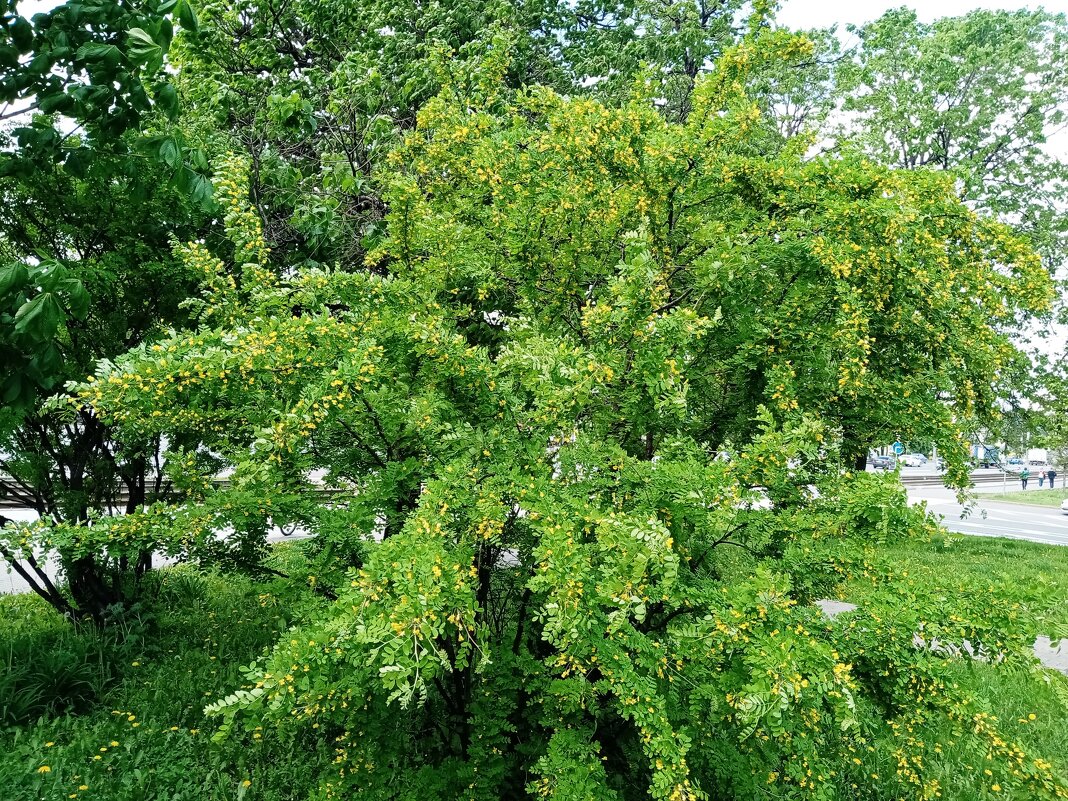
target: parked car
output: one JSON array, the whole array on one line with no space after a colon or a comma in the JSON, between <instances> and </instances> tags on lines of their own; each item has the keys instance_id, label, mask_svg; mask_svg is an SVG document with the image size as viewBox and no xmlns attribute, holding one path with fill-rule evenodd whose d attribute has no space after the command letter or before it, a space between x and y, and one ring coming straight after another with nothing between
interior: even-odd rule
<instances>
[{"instance_id":1,"label":"parked car","mask_svg":"<svg viewBox=\"0 0 1068 801\"><path fill-rule=\"evenodd\" d=\"M926 457L921 454L915 453L905 455L902 459L905 466L918 467L925 465L928 461Z\"/></svg>"},{"instance_id":2,"label":"parked car","mask_svg":"<svg viewBox=\"0 0 1068 801\"><path fill-rule=\"evenodd\" d=\"M1010 465L1023 465L1023 460L1018 457L1009 458L1007 463Z\"/></svg>"},{"instance_id":3,"label":"parked car","mask_svg":"<svg viewBox=\"0 0 1068 801\"><path fill-rule=\"evenodd\" d=\"M888 470L893 469L896 465L896 457L889 455L882 456L880 455L871 456L871 462L874 470Z\"/></svg>"},{"instance_id":4,"label":"parked car","mask_svg":"<svg viewBox=\"0 0 1068 801\"><path fill-rule=\"evenodd\" d=\"M1064 500L1066 501L1062 501L1061 507L1062 513L1067 514L1068 514L1068 499Z\"/></svg>"}]
</instances>

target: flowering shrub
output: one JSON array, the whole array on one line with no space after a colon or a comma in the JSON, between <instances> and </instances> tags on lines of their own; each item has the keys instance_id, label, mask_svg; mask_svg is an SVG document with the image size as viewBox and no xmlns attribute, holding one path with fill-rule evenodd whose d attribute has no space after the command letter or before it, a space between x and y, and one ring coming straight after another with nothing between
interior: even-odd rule
<instances>
[{"instance_id":1,"label":"flowering shrub","mask_svg":"<svg viewBox=\"0 0 1068 801\"><path fill-rule=\"evenodd\" d=\"M81 402L129 437L166 436L194 456L173 469L192 488L185 508L87 528L81 536L111 554L146 519L155 537L192 557L258 546L270 527L299 525L316 534L320 575L333 599L244 671L245 685L207 708L221 718L220 739L276 728L318 731L333 744L336 771L321 784L319 797L380 799L543 797L558 799L842 798L937 797L941 788L924 773L923 726L948 719L988 752L998 787L1037 798L1065 797L1064 778L1009 744L947 679L945 657L913 644L919 625L944 611L931 596L871 609L832 625L812 602L835 589L873 543L927 535L936 527L893 480L842 470L859 442L897 425L936 437L958 479L964 467L964 424L990 410L980 387L1011 350L998 328L1020 308L1046 304L1049 285L1031 253L1000 228L965 209L941 177L893 173L852 159L805 161L794 147L770 157L752 146L756 117L731 78L751 57L746 45L727 56L718 75L698 88L687 123L670 124L640 102L615 110L542 91L445 95L427 105L387 176L388 236L363 264L289 273L273 268L240 190L241 159L228 160L226 215L236 255L231 262L192 245L180 250L204 276L204 326L131 353L78 388ZM970 611L960 631L1000 653L1003 664L1032 669L1028 644L1007 620ZM208 452L232 467L227 487L215 489L195 465ZM892 741L896 770L872 786L876 742ZM233 542L212 534L228 524Z\"/></svg>"}]
</instances>

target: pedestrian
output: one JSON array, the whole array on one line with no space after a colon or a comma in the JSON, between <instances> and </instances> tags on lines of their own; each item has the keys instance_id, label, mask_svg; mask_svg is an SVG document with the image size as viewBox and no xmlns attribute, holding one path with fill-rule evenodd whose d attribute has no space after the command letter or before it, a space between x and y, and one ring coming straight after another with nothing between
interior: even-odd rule
<instances>
[{"instance_id":1,"label":"pedestrian","mask_svg":"<svg viewBox=\"0 0 1068 801\"><path fill-rule=\"evenodd\" d=\"M1050 468L1047 474L1049 488L1051 489L1055 488L1055 479L1057 475L1056 471L1054 469Z\"/></svg>"},{"instance_id":2,"label":"pedestrian","mask_svg":"<svg viewBox=\"0 0 1068 801\"><path fill-rule=\"evenodd\" d=\"M1043 486L1043 483L1046 476L1045 472L1044 472L1040 470L1038 476L1040 490Z\"/></svg>"},{"instance_id":3,"label":"pedestrian","mask_svg":"<svg viewBox=\"0 0 1068 801\"><path fill-rule=\"evenodd\" d=\"M1021 479L1022 489L1025 490L1027 489L1028 480L1030 476L1030 472L1028 468L1024 467L1019 474Z\"/></svg>"}]
</instances>

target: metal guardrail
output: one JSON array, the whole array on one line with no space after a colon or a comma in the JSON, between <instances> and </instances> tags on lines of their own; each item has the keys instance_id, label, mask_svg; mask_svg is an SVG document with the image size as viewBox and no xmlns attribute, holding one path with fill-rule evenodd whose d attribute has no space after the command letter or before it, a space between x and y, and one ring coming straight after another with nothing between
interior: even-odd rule
<instances>
[{"instance_id":1,"label":"metal guardrail","mask_svg":"<svg viewBox=\"0 0 1068 801\"><path fill-rule=\"evenodd\" d=\"M1018 483L1020 479L1019 474L1012 471L990 470L976 471L970 474L970 478L973 484L980 485L1001 484L1005 483L1010 484ZM944 486L944 474L901 474L901 483L906 486ZM1038 482L1038 472L1032 471L1029 480L1037 486Z\"/></svg>"}]
</instances>

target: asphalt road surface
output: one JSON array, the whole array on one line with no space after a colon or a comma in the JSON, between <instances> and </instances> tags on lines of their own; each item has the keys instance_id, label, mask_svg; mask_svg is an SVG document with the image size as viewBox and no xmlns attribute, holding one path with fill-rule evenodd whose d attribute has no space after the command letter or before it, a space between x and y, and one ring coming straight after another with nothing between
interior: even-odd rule
<instances>
[{"instance_id":1,"label":"asphalt road surface","mask_svg":"<svg viewBox=\"0 0 1068 801\"><path fill-rule=\"evenodd\" d=\"M1059 508L1000 502L984 500L981 494L973 506L967 509L957 502L951 491L936 487L922 487L909 490L909 499L914 502L925 500L931 511L942 516L945 527L952 531L970 535L1003 537L1059 545L1068 545L1068 517Z\"/></svg>"}]
</instances>

